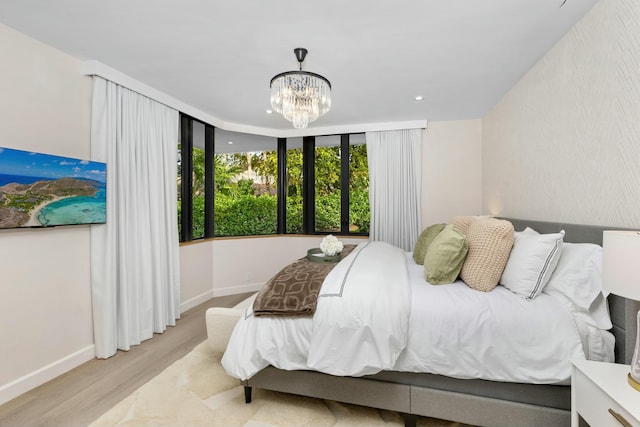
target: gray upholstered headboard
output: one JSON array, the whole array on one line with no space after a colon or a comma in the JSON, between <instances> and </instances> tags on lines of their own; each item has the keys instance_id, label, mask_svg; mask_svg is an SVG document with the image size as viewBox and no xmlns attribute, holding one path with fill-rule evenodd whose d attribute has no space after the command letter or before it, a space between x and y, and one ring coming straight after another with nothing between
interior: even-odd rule
<instances>
[{"instance_id":1,"label":"gray upholstered headboard","mask_svg":"<svg viewBox=\"0 0 640 427\"><path fill-rule=\"evenodd\" d=\"M636 316L640 308L640 302L630 300L611 294L608 298L610 313L613 325L612 332L616 338L615 354L617 363L630 363L633 356L634 344L637 334ZM575 243L595 243L602 246L602 231L607 230L614 230L620 228L586 225L581 225L527 220L508 218L503 218L512 222L516 231L520 231L528 226L541 233L548 233L557 232L561 230L565 231L565 241Z\"/></svg>"}]
</instances>

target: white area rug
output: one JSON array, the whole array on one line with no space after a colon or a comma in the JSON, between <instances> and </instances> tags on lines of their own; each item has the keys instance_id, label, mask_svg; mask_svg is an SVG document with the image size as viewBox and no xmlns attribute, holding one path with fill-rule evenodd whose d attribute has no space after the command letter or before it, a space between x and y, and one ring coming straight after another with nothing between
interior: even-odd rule
<instances>
[{"instance_id":1,"label":"white area rug","mask_svg":"<svg viewBox=\"0 0 640 427\"><path fill-rule=\"evenodd\" d=\"M253 389L253 402L245 405L243 389L238 380L228 376L220 364L226 340L212 340L210 335L210 339L199 345L189 354L177 361L91 424L91 427L116 426L147 426L268 427L320 427L324 426L347 427L403 426L403 420L399 414L392 412L269 391ZM418 418L418 426L429 427L458 427L462 424L426 418ZM216 322L218 330L232 328L234 323ZM228 331L219 335L228 337Z\"/></svg>"}]
</instances>

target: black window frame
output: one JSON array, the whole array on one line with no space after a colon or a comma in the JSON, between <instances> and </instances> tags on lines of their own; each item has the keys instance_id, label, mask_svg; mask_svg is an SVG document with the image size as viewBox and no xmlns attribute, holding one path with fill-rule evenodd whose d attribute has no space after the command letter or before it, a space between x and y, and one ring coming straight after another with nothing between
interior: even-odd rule
<instances>
[{"instance_id":1,"label":"black window frame","mask_svg":"<svg viewBox=\"0 0 640 427\"><path fill-rule=\"evenodd\" d=\"M181 146L180 152L181 158L181 199L181 221L179 233L180 241L193 241L193 207L192 196L193 190L191 177L193 172L192 158L193 138L193 121L187 116L181 114L180 118Z\"/></svg>"},{"instance_id":2,"label":"black window frame","mask_svg":"<svg viewBox=\"0 0 640 427\"><path fill-rule=\"evenodd\" d=\"M214 183L214 165L215 127L209 124L194 118L184 113L180 113L180 120L181 148L180 152L181 174L181 214L182 220L179 228L179 242L186 242L214 237ZM193 122L200 122L204 127L205 133L204 137L205 141L204 153L205 159L204 229L204 237L194 239L193 234L193 184L191 178L193 174Z\"/></svg>"}]
</instances>

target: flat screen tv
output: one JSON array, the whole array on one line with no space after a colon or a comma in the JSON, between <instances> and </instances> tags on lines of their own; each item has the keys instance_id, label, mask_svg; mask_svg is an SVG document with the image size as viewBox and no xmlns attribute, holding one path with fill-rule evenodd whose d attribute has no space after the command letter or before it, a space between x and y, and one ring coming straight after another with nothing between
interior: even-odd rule
<instances>
[{"instance_id":1,"label":"flat screen tv","mask_svg":"<svg viewBox=\"0 0 640 427\"><path fill-rule=\"evenodd\" d=\"M106 223L106 164L102 163L0 147L0 229L28 227L45 227L67 225Z\"/></svg>"}]
</instances>

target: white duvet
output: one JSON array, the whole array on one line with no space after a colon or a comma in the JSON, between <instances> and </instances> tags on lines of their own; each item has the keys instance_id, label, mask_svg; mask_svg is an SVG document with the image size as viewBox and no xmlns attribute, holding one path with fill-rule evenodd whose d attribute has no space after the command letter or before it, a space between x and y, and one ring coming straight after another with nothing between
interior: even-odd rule
<instances>
[{"instance_id":1,"label":"white duvet","mask_svg":"<svg viewBox=\"0 0 640 427\"><path fill-rule=\"evenodd\" d=\"M284 369L310 369L335 375L359 376L393 368L397 359L407 344L411 302L411 291L406 264L406 253L394 246L381 242L367 242L359 245L329 273L320 290L316 312L312 318L268 317L254 317L250 306L235 328L221 362L229 374L245 380L269 364Z\"/></svg>"},{"instance_id":2,"label":"white duvet","mask_svg":"<svg viewBox=\"0 0 640 427\"><path fill-rule=\"evenodd\" d=\"M335 375L358 376L386 370L435 373L458 378L476 378L500 381L531 383L566 383L571 376L570 359L585 359L584 345L602 348L601 354L589 354L592 359L608 360L613 354L613 343L609 333L589 326L574 318L562 302L544 293L529 302L501 286L488 293L472 290L462 282L435 286L424 281L423 268L413 262L411 255L385 243L369 242L360 245L331 272L322 287L315 316L307 318L254 317L250 306L235 328L221 363L230 375L245 380L269 365L290 370L314 370Z\"/></svg>"}]
</instances>

